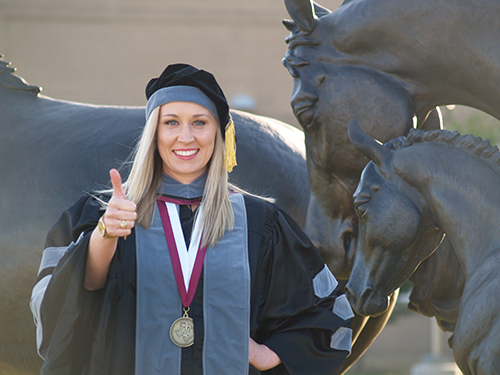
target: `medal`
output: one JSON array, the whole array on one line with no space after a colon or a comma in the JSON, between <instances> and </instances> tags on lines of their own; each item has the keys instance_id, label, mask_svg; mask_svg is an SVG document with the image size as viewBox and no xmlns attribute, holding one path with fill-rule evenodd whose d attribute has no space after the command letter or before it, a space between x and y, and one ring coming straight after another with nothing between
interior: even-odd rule
<instances>
[{"instance_id":1,"label":"medal","mask_svg":"<svg viewBox=\"0 0 500 375\"><path fill-rule=\"evenodd\" d=\"M171 340L176 346L183 347L188 347L194 344L194 324L193 319L188 316L189 307L194 297L200 276L207 247L201 248L202 229L198 218L200 218L202 213L202 206L196 220L191 241L188 252L182 233L182 229L176 207L174 203L183 203L161 196L157 200L169 252L179 293L182 301L184 314L173 322L170 328L170 336Z\"/></svg>"},{"instance_id":2,"label":"medal","mask_svg":"<svg viewBox=\"0 0 500 375\"><path fill-rule=\"evenodd\" d=\"M170 338L174 344L180 347L188 347L194 344L194 326L193 319L188 316L189 307L184 309L184 315L173 322L170 328Z\"/></svg>"}]
</instances>

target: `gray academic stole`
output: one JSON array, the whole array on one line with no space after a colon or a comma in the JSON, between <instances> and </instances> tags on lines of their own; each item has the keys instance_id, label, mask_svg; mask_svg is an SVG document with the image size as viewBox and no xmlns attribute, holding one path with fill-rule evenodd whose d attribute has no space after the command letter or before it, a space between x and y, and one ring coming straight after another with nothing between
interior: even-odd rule
<instances>
[{"instance_id":1,"label":"gray academic stole","mask_svg":"<svg viewBox=\"0 0 500 375\"><path fill-rule=\"evenodd\" d=\"M204 375L222 375L247 374L249 367L248 359L250 327L250 274L248 258L247 221L244 199L241 194L231 194L230 198L233 209L235 221L234 229L223 236L214 247L207 249L204 264L204 277L203 304L204 326L203 366ZM172 323L182 315L182 305L177 286L160 215L157 207L150 228L146 230L140 225L136 225L137 285L136 350L135 371L136 375L150 375L181 374L181 349L171 341L169 331Z\"/></svg>"}]
</instances>

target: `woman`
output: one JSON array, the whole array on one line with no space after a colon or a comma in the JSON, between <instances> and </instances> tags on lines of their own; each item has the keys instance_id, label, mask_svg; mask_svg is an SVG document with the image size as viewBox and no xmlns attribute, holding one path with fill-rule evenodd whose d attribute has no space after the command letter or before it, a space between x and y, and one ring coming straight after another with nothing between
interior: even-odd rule
<instances>
[{"instance_id":1,"label":"woman","mask_svg":"<svg viewBox=\"0 0 500 375\"><path fill-rule=\"evenodd\" d=\"M31 304L37 326L37 342L40 354L45 360L41 374L260 374L332 374L339 369L350 350L352 312L335 279L323 263L308 238L287 214L271 203L228 188L228 173L235 164L234 128L224 94L211 74L184 64L169 65L162 74L147 85L146 125L134 153L130 175L123 185L118 171L111 170L112 194L86 195L63 214L49 234Z\"/></svg>"}]
</instances>

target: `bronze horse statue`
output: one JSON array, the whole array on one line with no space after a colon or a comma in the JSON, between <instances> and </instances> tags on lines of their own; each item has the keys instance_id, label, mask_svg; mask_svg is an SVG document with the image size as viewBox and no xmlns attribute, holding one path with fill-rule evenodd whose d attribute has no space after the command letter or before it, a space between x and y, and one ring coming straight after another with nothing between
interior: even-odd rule
<instances>
[{"instance_id":1,"label":"bronze horse statue","mask_svg":"<svg viewBox=\"0 0 500 375\"><path fill-rule=\"evenodd\" d=\"M348 279L354 257L358 232L358 220L355 213L352 198L367 159L351 145L347 134L347 125L355 117L364 131L382 142L407 134L410 129L434 130L440 127L436 106L451 104L460 104L480 109L500 119L500 92L496 83L500 81L500 51L497 41L500 36L500 2L492 0L469 2L455 0L346 0L333 12L309 0L284 0L292 20L282 21L291 33L287 39L288 47L283 62L295 81L291 101L292 108L305 133L307 162L312 193L309 208L316 212L306 217L306 231L318 246L325 260L337 277ZM429 316L435 316L443 329L453 332L464 282L463 272L446 238L440 249L411 276L414 285L410 299L410 308Z\"/></svg>"},{"instance_id":2,"label":"bronze horse statue","mask_svg":"<svg viewBox=\"0 0 500 375\"><path fill-rule=\"evenodd\" d=\"M2 300L0 307L0 374L39 374L40 361L36 352L33 320L28 306L47 232L65 208L73 203L85 192L106 186L109 180L108 169L120 167L127 158L144 122L144 107L99 106L56 100L39 95L41 88L26 84L5 61L0 60L0 124L2 144L0 148L0 211L2 215L0 222L0 252L2 259L0 263L0 293ZM232 111L238 139L237 157L239 165L231 174L231 182L251 192L275 198L277 203L286 209L300 225L304 226L309 192L304 147L303 133L291 126L272 119L238 111Z\"/></svg>"},{"instance_id":3,"label":"bronze horse statue","mask_svg":"<svg viewBox=\"0 0 500 375\"><path fill-rule=\"evenodd\" d=\"M465 375L491 375L500 373L500 303L497 297L500 286L500 206L500 151L486 139L442 130L427 132L412 130L407 137L401 137L388 143L385 147L364 133L354 121L349 127L350 138L357 149L372 160L363 171L360 183L354 195L354 202L360 222L357 249L351 277L346 287L348 297L357 312L364 315L378 315L388 308L388 296L407 280L419 263L431 255L446 234L453 246L465 275L465 284L458 317L453 337L453 350L456 363Z\"/></svg>"}]
</instances>

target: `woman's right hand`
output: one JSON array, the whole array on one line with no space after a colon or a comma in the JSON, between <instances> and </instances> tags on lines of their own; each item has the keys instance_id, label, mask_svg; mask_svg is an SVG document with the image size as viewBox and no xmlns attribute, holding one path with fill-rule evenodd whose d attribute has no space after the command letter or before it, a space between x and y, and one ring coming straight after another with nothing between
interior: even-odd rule
<instances>
[{"instance_id":1,"label":"woman's right hand","mask_svg":"<svg viewBox=\"0 0 500 375\"><path fill-rule=\"evenodd\" d=\"M122 180L119 172L115 169L110 169L110 176L113 188L113 193L106 210L103 216L103 220L106 227L107 235L113 237L125 237L130 235L132 227L133 229L137 217L136 210L136 205L133 201L128 200L122 186Z\"/></svg>"},{"instance_id":2,"label":"woman's right hand","mask_svg":"<svg viewBox=\"0 0 500 375\"><path fill-rule=\"evenodd\" d=\"M106 237L101 235L96 227L91 236L89 242L86 271L84 285L87 290L96 290L104 287L111 262L114 255L119 237L125 237L131 234L131 230L134 226L137 215L135 203L127 199L122 186L122 180L119 172L115 169L110 169L110 176L113 188L113 192L107 208L102 218L106 228Z\"/></svg>"}]
</instances>

